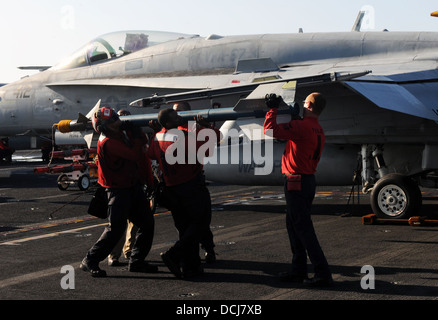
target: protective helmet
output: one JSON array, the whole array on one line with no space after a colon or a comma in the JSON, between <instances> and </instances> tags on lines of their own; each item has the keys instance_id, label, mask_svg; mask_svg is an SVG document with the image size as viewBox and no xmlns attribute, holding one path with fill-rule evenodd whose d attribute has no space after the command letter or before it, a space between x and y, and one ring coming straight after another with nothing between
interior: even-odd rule
<instances>
[{"instance_id":1,"label":"protective helmet","mask_svg":"<svg viewBox=\"0 0 438 320\"><path fill-rule=\"evenodd\" d=\"M116 122L119 118L118 114L112 109L108 107L102 107L96 112L94 114L92 118L92 125L94 129L97 133L100 133L105 130L108 124Z\"/></svg>"}]
</instances>

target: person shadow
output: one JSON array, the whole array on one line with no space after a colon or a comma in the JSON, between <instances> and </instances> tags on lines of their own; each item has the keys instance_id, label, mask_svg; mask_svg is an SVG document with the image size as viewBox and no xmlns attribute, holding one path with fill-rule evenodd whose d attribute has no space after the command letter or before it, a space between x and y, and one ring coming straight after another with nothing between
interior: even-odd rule
<instances>
[{"instance_id":1,"label":"person shadow","mask_svg":"<svg viewBox=\"0 0 438 320\"><path fill-rule=\"evenodd\" d=\"M426 298L427 297L438 297L438 287L432 284L438 280L438 270L427 268L405 268L374 266L375 275L372 283L366 273L361 273L362 266L352 266L330 265L334 280L334 286L323 289L331 291L337 291L353 293L368 294L372 300L372 295L384 295L400 297L408 297L413 296ZM268 262L237 260L219 260L215 265L205 265L206 266L204 275L188 280L196 282L223 283L251 283L276 288L300 288L313 290L305 285L281 281L279 274L285 271L290 267L289 263ZM389 281L380 279L382 276L393 275L400 279L413 278L417 274L420 278L422 284L408 284L404 281ZM420 274L432 274L432 277L426 278ZM310 274L313 267L309 264L308 269Z\"/></svg>"}]
</instances>

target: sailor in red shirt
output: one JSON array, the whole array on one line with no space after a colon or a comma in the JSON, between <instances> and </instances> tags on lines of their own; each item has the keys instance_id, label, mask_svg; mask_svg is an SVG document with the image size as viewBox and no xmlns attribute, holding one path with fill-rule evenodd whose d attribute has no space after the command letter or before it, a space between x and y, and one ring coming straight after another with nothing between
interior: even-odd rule
<instances>
[{"instance_id":1,"label":"sailor in red shirt","mask_svg":"<svg viewBox=\"0 0 438 320\"><path fill-rule=\"evenodd\" d=\"M202 273L202 269L199 254L199 244L205 236L206 230L205 226L209 225L211 217L211 201L209 192L206 186L203 171L202 159L198 159L199 148L207 142L197 140L197 134L203 130L210 129L215 139L213 146L220 140L220 132L201 117L195 118L198 125L196 132L177 129L183 122L174 109L163 109L158 116L158 120L164 129L157 133L151 142L148 152L149 157L158 161L165 181L167 197L174 202L170 206L176 227L179 233L179 240L167 251L161 254L162 259L171 272L179 278L186 278ZM179 162L170 163L169 158L173 156L177 157L176 152L184 150ZM182 272L180 267L182 264Z\"/></svg>"},{"instance_id":2,"label":"sailor in red shirt","mask_svg":"<svg viewBox=\"0 0 438 320\"><path fill-rule=\"evenodd\" d=\"M311 218L311 206L315 193L316 183L314 174L320 159L325 140L324 132L318 121L318 119L326 104L325 98L319 93L311 93L304 102L304 116L302 120L294 120L284 124L276 124L277 109L283 98L274 94L266 95L266 104L270 109L265 116L264 131L271 130L272 136L277 139L287 140L282 159L282 172L285 176L285 194L287 206L286 224L293 255L291 271L282 276L283 280L294 282L304 282L313 286L327 286L332 284L332 278L327 261L316 236ZM307 254L314 267L315 275L313 279L308 280L307 269Z\"/></svg>"},{"instance_id":3,"label":"sailor in red shirt","mask_svg":"<svg viewBox=\"0 0 438 320\"><path fill-rule=\"evenodd\" d=\"M146 137L140 128L122 128L122 123L114 110L103 106L93 116L92 120L95 131L102 133L97 146L98 162L98 184L106 189L108 201L109 224L99 239L88 252L81 264L80 268L85 271L89 271L93 277L105 277L107 273L99 268L99 262L106 258L121 238L125 232L128 219L138 226L137 238L130 257L128 270L134 272L157 272L158 268L149 264L144 261L151 248L154 231L154 219L146 196L144 192L142 183L146 180L152 181L151 171L147 168L139 169L148 164L145 160L145 151ZM149 172L150 178L144 177Z\"/></svg>"},{"instance_id":4,"label":"sailor in red shirt","mask_svg":"<svg viewBox=\"0 0 438 320\"><path fill-rule=\"evenodd\" d=\"M204 235L200 242L201 244L201 248L205 250L205 262L210 264L216 262L216 254L214 248L215 246L214 241L214 237L211 231L210 225L211 223L211 209L208 213L209 215L209 219L205 221L209 223L205 226L205 230ZM173 110L178 111L190 111L191 107L189 103L184 101L185 102L178 102L173 105ZM183 130L188 133L190 131L188 127L188 123L184 123L177 127L179 130ZM217 137L220 137L220 132L215 128Z\"/></svg>"},{"instance_id":5,"label":"sailor in red shirt","mask_svg":"<svg viewBox=\"0 0 438 320\"><path fill-rule=\"evenodd\" d=\"M118 243L113 249L108 258L108 265L116 267L122 265L119 261L122 251L127 259L129 259L135 242L138 227L128 220L128 226L126 232L126 237L122 237ZM146 185L148 190L152 189L154 184L151 161L145 152L141 152L140 158L137 162L138 172L141 185ZM143 141L145 137L139 128L132 127L131 129L125 131L129 141L135 141L134 136L140 137ZM128 110L122 109L116 113L120 116L132 115Z\"/></svg>"},{"instance_id":6,"label":"sailor in red shirt","mask_svg":"<svg viewBox=\"0 0 438 320\"><path fill-rule=\"evenodd\" d=\"M150 158L158 161L163 174L166 186L175 186L189 181L200 175L203 171L203 167L202 162L204 157L210 156L210 147L207 151L205 155L198 155L199 148L209 141L198 141L197 136L203 129L208 129L214 132L215 141L211 146L216 145L220 140L220 131L212 126L200 116L196 117L197 131L188 128L186 123L178 116L177 112L172 109L165 109L160 112L162 118L168 119L169 127L162 126L162 130L156 133L151 142L148 152ZM181 156L177 154L178 147L174 143L180 144L181 150L185 149L185 154ZM170 158L181 159L181 162L177 161L170 163L164 160ZM171 146L177 147L168 149Z\"/></svg>"}]
</instances>

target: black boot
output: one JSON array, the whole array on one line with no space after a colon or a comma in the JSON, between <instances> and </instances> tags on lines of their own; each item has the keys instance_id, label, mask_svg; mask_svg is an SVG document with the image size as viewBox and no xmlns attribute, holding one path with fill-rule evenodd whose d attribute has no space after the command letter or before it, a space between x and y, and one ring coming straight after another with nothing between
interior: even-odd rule
<instances>
[{"instance_id":1,"label":"black boot","mask_svg":"<svg viewBox=\"0 0 438 320\"><path fill-rule=\"evenodd\" d=\"M95 278L102 277L106 277L106 271L99 268L98 264L94 264L89 262L85 257L80 264L80 268L81 270L90 272L92 277L97 277Z\"/></svg>"}]
</instances>

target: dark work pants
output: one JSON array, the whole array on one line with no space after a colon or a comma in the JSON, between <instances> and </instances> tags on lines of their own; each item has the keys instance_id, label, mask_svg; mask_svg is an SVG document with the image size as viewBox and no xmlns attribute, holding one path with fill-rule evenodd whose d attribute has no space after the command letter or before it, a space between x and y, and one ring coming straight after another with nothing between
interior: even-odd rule
<instances>
[{"instance_id":1,"label":"dark work pants","mask_svg":"<svg viewBox=\"0 0 438 320\"><path fill-rule=\"evenodd\" d=\"M167 187L170 196L178 205L173 207L171 211L174 220L175 226L179 234L179 239L171 249L172 253L183 263L183 269L193 269L200 265L199 246L201 242L206 249L214 247L213 236L210 229L211 215L211 201L210 194L205 184L205 177L202 175L199 176L185 183L175 186Z\"/></svg>"},{"instance_id":2,"label":"dark work pants","mask_svg":"<svg viewBox=\"0 0 438 320\"><path fill-rule=\"evenodd\" d=\"M316 235L311 218L311 207L314 197L316 188L316 184L314 175L302 175L301 191L288 191L286 178L284 188L287 206L286 223L288 234L293 255L292 262L292 274L298 275L307 276L307 254L314 267L315 277L330 277L331 275L326 258L322 250Z\"/></svg>"},{"instance_id":3,"label":"dark work pants","mask_svg":"<svg viewBox=\"0 0 438 320\"><path fill-rule=\"evenodd\" d=\"M130 188L116 189L107 189L107 194L109 202L109 224L105 229L101 236L87 254L87 260L92 264L97 264L106 258L124 234L126 230L128 219L139 228L136 235L136 240L130 258L130 263L142 262L148 254L152 246L154 231L154 218L149 205L149 201L146 196L141 185Z\"/></svg>"}]
</instances>

